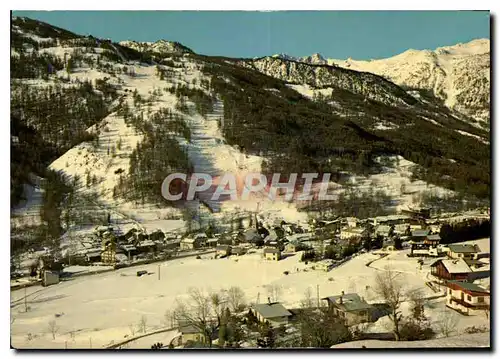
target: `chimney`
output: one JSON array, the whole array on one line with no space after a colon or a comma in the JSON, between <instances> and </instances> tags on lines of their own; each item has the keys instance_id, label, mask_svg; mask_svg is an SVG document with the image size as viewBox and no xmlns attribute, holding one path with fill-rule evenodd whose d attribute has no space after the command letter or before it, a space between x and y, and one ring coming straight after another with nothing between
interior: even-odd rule
<instances>
[{"instance_id":1,"label":"chimney","mask_svg":"<svg viewBox=\"0 0 500 359\"><path fill-rule=\"evenodd\" d=\"M343 290L341 293L341 295L339 299L339 303L342 304L343 304L343 297L345 293L344 292Z\"/></svg>"},{"instance_id":2,"label":"chimney","mask_svg":"<svg viewBox=\"0 0 500 359\"><path fill-rule=\"evenodd\" d=\"M268 304L271 305L271 301L269 296L268 299Z\"/></svg>"}]
</instances>

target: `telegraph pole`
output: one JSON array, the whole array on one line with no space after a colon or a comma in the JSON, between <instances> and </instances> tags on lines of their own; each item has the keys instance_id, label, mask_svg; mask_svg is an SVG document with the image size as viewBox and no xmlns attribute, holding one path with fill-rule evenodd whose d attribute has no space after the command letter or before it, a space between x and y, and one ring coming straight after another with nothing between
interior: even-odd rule
<instances>
[{"instance_id":1,"label":"telegraph pole","mask_svg":"<svg viewBox=\"0 0 500 359\"><path fill-rule=\"evenodd\" d=\"M317 306L319 309L320 305L319 290L319 283L317 286Z\"/></svg>"},{"instance_id":2,"label":"telegraph pole","mask_svg":"<svg viewBox=\"0 0 500 359\"><path fill-rule=\"evenodd\" d=\"M24 288L24 296L25 312L29 311L28 310L27 303L27 298L26 285Z\"/></svg>"}]
</instances>

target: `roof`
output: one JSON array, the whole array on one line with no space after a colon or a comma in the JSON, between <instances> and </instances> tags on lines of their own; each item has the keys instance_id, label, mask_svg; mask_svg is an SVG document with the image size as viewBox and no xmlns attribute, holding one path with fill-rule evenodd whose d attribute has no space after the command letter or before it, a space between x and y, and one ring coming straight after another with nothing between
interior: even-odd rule
<instances>
[{"instance_id":1,"label":"roof","mask_svg":"<svg viewBox=\"0 0 500 359\"><path fill-rule=\"evenodd\" d=\"M343 232L353 233L360 234L367 230L366 229L362 227L347 227L342 229L342 233Z\"/></svg>"},{"instance_id":2,"label":"roof","mask_svg":"<svg viewBox=\"0 0 500 359\"><path fill-rule=\"evenodd\" d=\"M257 230L253 228L251 228L244 232L243 235L245 239L245 240L250 241L255 239L256 238L260 239L261 237Z\"/></svg>"},{"instance_id":3,"label":"roof","mask_svg":"<svg viewBox=\"0 0 500 359\"><path fill-rule=\"evenodd\" d=\"M194 239L207 239L207 235L204 233L198 233L194 235Z\"/></svg>"},{"instance_id":4,"label":"roof","mask_svg":"<svg viewBox=\"0 0 500 359\"><path fill-rule=\"evenodd\" d=\"M264 304L255 304L252 306L254 310L258 312L261 316L265 318L269 318L282 317L287 316L287 317L292 315L282 304L278 303L273 303L269 304L268 303Z\"/></svg>"},{"instance_id":5,"label":"roof","mask_svg":"<svg viewBox=\"0 0 500 359\"><path fill-rule=\"evenodd\" d=\"M464 258L464 260L469 266L472 265L479 265L477 266L484 265L488 265L488 263L483 262L479 260L475 259Z\"/></svg>"},{"instance_id":6,"label":"roof","mask_svg":"<svg viewBox=\"0 0 500 359\"><path fill-rule=\"evenodd\" d=\"M479 251L476 245L462 244L451 244L449 245L448 246L449 250L455 253L475 253L479 252Z\"/></svg>"},{"instance_id":7,"label":"roof","mask_svg":"<svg viewBox=\"0 0 500 359\"><path fill-rule=\"evenodd\" d=\"M349 293L347 294L329 297L323 298L328 300L334 304L338 308L343 310L347 312L357 311L370 309L373 307L364 300L365 299L360 298L358 294L354 293ZM340 299L342 296L342 303L340 303Z\"/></svg>"},{"instance_id":8,"label":"roof","mask_svg":"<svg viewBox=\"0 0 500 359\"><path fill-rule=\"evenodd\" d=\"M427 238L427 240L441 240L441 238L439 234L431 234L433 235L428 235Z\"/></svg>"},{"instance_id":9,"label":"roof","mask_svg":"<svg viewBox=\"0 0 500 359\"><path fill-rule=\"evenodd\" d=\"M193 325L186 322L181 322L180 320L178 324L179 326L179 331L183 334L190 334L199 333L202 331Z\"/></svg>"},{"instance_id":10,"label":"roof","mask_svg":"<svg viewBox=\"0 0 500 359\"><path fill-rule=\"evenodd\" d=\"M377 232L389 232L391 228L391 226L387 225L378 225L375 230Z\"/></svg>"},{"instance_id":11,"label":"roof","mask_svg":"<svg viewBox=\"0 0 500 359\"><path fill-rule=\"evenodd\" d=\"M473 283L450 280L446 282L452 284L453 284L465 290L482 293L489 293L487 290Z\"/></svg>"},{"instance_id":12,"label":"roof","mask_svg":"<svg viewBox=\"0 0 500 359\"><path fill-rule=\"evenodd\" d=\"M150 240L146 240L144 241L143 241L136 246L138 247L142 247L153 246L157 245L152 241Z\"/></svg>"},{"instance_id":13,"label":"roof","mask_svg":"<svg viewBox=\"0 0 500 359\"><path fill-rule=\"evenodd\" d=\"M361 301L361 299L358 294L354 293L348 293L343 295L329 296L321 299L326 300L327 300L333 303L335 303L339 301L340 297L343 297L343 300L357 300Z\"/></svg>"},{"instance_id":14,"label":"roof","mask_svg":"<svg viewBox=\"0 0 500 359\"><path fill-rule=\"evenodd\" d=\"M423 237L428 236L429 232L429 230L425 229L420 229L412 231L411 236L418 237Z\"/></svg>"},{"instance_id":15,"label":"roof","mask_svg":"<svg viewBox=\"0 0 500 359\"><path fill-rule=\"evenodd\" d=\"M301 241L306 241L312 238L313 234L311 233L295 233L297 234L290 235L285 238L291 242L296 241L300 242Z\"/></svg>"},{"instance_id":16,"label":"roof","mask_svg":"<svg viewBox=\"0 0 500 359\"><path fill-rule=\"evenodd\" d=\"M280 251L276 248L264 248L264 254L271 253L279 253Z\"/></svg>"},{"instance_id":17,"label":"roof","mask_svg":"<svg viewBox=\"0 0 500 359\"><path fill-rule=\"evenodd\" d=\"M377 222L381 222L395 220L402 220L411 218L407 215L401 214L403 215L394 215L380 216L372 218L372 220L376 220Z\"/></svg>"},{"instance_id":18,"label":"roof","mask_svg":"<svg viewBox=\"0 0 500 359\"><path fill-rule=\"evenodd\" d=\"M86 256L89 257L100 257L101 255L101 251L97 252L90 252L86 253Z\"/></svg>"},{"instance_id":19,"label":"roof","mask_svg":"<svg viewBox=\"0 0 500 359\"><path fill-rule=\"evenodd\" d=\"M472 272L472 271L466 262L461 258L459 259L440 259L431 264L431 268L435 266L440 262L443 264L447 271L451 274L464 273L468 273Z\"/></svg>"},{"instance_id":20,"label":"roof","mask_svg":"<svg viewBox=\"0 0 500 359\"><path fill-rule=\"evenodd\" d=\"M333 265L335 262L331 259L323 259L323 260L316 262L315 265Z\"/></svg>"},{"instance_id":21,"label":"roof","mask_svg":"<svg viewBox=\"0 0 500 359\"><path fill-rule=\"evenodd\" d=\"M218 245L216 248L216 250L227 250L231 248L229 245Z\"/></svg>"}]
</instances>

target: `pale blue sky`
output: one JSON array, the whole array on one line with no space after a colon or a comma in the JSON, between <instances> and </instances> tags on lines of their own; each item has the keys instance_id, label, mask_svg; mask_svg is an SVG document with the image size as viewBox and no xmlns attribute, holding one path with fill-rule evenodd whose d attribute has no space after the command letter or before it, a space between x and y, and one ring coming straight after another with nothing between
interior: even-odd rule
<instances>
[{"instance_id":1,"label":"pale blue sky","mask_svg":"<svg viewBox=\"0 0 500 359\"><path fill-rule=\"evenodd\" d=\"M151 41L162 39L177 41L202 54L235 57L252 57L284 53L295 56L305 56L317 52L328 58L341 58L367 59L393 56L408 49L432 49L480 38L489 38L490 20L488 11L296 11L274 12L212 11L71 11L14 11L14 15L25 16L47 22L83 35L91 34L97 37L110 38L114 41L128 40Z\"/></svg>"}]
</instances>

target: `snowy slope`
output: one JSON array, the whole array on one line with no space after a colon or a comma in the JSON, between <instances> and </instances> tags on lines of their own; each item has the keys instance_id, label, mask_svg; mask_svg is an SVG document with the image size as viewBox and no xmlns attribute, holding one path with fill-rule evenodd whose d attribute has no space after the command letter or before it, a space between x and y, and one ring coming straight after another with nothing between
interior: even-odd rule
<instances>
[{"instance_id":1,"label":"snowy slope","mask_svg":"<svg viewBox=\"0 0 500 359\"><path fill-rule=\"evenodd\" d=\"M331 347L332 348L346 349L347 348L357 349L364 348L370 349L375 348L428 348L458 348L462 347L477 348L490 348L490 332L487 333L465 334L443 338L418 341L398 341L366 340L362 340L338 344Z\"/></svg>"}]
</instances>

